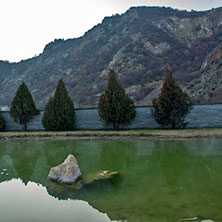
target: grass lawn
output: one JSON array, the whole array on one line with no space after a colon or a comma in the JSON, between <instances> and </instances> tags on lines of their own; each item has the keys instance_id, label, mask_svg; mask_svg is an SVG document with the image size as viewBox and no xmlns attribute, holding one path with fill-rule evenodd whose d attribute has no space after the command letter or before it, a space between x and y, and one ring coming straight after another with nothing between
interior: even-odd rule
<instances>
[{"instance_id":1,"label":"grass lawn","mask_svg":"<svg viewBox=\"0 0 222 222\"><path fill-rule=\"evenodd\" d=\"M202 128L200 129L166 130L153 129L151 130L121 130L117 131L107 130L108 131L102 130L95 130L97 131L92 130L76 131L54 132L42 131L12 132L13 131L7 132L0 132L0 140L11 139L42 138L65 138L63 137L70 138L127 138L132 137L147 138L151 137L162 138L200 138L215 137L222 138L222 128Z\"/></svg>"}]
</instances>

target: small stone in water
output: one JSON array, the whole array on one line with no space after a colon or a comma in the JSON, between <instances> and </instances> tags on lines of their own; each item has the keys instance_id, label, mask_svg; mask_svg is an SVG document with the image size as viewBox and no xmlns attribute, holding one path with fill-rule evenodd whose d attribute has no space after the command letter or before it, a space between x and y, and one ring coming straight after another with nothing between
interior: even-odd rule
<instances>
[{"instance_id":1,"label":"small stone in water","mask_svg":"<svg viewBox=\"0 0 222 222\"><path fill-rule=\"evenodd\" d=\"M197 220L197 217L192 217L194 218L188 218L182 219L180 220L186 221L190 221Z\"/></svg>"},{"instance_id":2,"label":"small stone in water","mask_svg":"<svg viewBox=\"0 0 222 222\"><path fill-rule=\"evenodd\" d=\"M106 173L107 175L108 171L105 171L101 173L100 172L99 176L105 176Z\"/></svg>"}]
</instances>

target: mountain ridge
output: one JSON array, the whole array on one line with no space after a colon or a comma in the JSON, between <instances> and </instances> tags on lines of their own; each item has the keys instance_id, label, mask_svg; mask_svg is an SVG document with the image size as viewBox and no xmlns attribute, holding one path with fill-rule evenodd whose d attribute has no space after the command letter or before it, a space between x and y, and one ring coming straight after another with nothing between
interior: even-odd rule
<instances>
[{"instance_id":1,"label":"mountain ridge","mask_svg":"<svg viewBox=\"0 0 222 222\"><path fill-rule=\"evenodd\" d=\"M58 79L63 78L76 107L93 107L97 106L99 95L105 90L108 70L111 68L117 72L121 82L129 95L137 105L145 105L150 104L152 98L158 95L165 73L166 66L170 65L179 84L188 92L195 103L201 103L222 102L220 98L211 97L212 93L205 90L202 98L192 91L195 87L191 87L194 83L194 79L201 79L202 74L207 71L201 68L208 57L213 51L222 41L222 8L218 8L211 10L198 12L194 11L190 12L177 10L169 8L151 7L132 7L126 13L109 17L105 17L102 22L92 28L81 37L67 40L58 39L46 45L42 53L38 56L16 63L11 63L0 61L0 99L1 105L10 105L17 88L22 81L26 82L33 96L38 108L43 109L50 96L53 95ZM222 90L217 85L214 91ZM197 90L201 92L201 85ZM208 67L208 70L216 71Z\"/></svg>"}]
</instances>

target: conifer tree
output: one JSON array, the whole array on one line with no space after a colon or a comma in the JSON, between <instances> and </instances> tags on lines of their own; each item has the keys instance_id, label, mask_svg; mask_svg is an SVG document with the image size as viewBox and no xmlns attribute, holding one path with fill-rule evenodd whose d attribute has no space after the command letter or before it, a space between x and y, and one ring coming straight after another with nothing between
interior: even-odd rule
<instances>
[{"instance_id":1,"label":"conifer tree","mask_svg":"<svg viewBox=\"0 0 222 222\"><path fill-rule=\"evenodd\" d=\"M69 96L64 84L63 79L60 79L56 88L56 90L53 98L50 98L46 106L46 108L43 117L42 122L45 129L51 131L66 131L73 130L74 128L75 118L75 114L74 105L70 97Z\"/></svg>"},{"instance_id":2,"label":"conifer tree","mask_svg":"<svg viewBox=\"0 0 222 222\"><path fill-rule=\"evenodd\" d=\"M19 124L23 125L23 128L26 132L27 128L27 124L30 119L33 119L31 118L39 113L39 112L36 108L35 104L33 100L32 96L24 82L19 86L19 87L13 100L11 106L10 111L10 115L14 120L14 121L19 123Z\"/></svg>"},{"instance_id":3,"label":"conifer tree","mask_svg":"<svg viewBox=\"0 0 222 222\"><path fill-rule=\"evenodd\" d=\"M44 128L49 131L53 131L56 127L56 121L53 120L56 119L56 118L54 110L54 106L53 99L51 96L47 104L46 105L45 111L43 115L42 122Z\"/></svg>"},{"instance_id":4,"label":"conifer tree","mask_svg":"<svg viewBox=\"0 0 222 222\"><path fill-rule=\"evenodd\" d=\"M112 70L110 70L109 78L107 87L105 91L100 97L98 105L99 115L103 122L107 125L112 124L114 129L118 131L120 123L121 124L129 124L135 118L136 114L135 107L133 101L125 94L125 90L124 89L117 78L117 77L116 73Z\"/></svg>"},{"instance_id":5,"label":"conifer tree","mask_svg":"<svg viewBox=\"0 0 222 222\"><path fill-rule=\"evenodd\" d=\"M186 113L187 115L192 107L192 105L190 99L187 93L183 92L179 85L178 86L172 75L172 72L168 70L159 97L152 100L152 104L153 104L151 111L152 111L152 115L159 124L163 126L169 126L174 129L179 127L179 128L183 127L182 128L186 126L185 119Z\"/></svg>"},{"instance_id":6,"label":"conifer tree","mask_svg":"<svg viewBox=\"0 0 222 222\"><path fill-rule=\"evenodd\" d=\"M2 117L1 108L0 110L0 131L3 131L5 127L5 121L3 115Z\"/></svg>"}]
</instances>

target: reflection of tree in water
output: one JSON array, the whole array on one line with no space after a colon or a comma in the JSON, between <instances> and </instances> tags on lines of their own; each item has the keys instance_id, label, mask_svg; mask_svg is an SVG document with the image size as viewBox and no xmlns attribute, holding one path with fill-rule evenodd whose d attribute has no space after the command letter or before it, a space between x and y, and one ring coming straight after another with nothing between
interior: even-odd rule
<instances>
[{"instance_id":1,"label":"reflection of tree in water","mask_svg":"<svg viewBox=\"0 0 222 222\"><path fill-rule=\"evenodd\" d=\"M101 169L104 170L115 171L119 172L119 176L116 178L115 183L112 184L113 192L118 192L118 190L121 186L121 185L124 181L127 174L128 179L132 174L129 172L132 172L134 168L135 163L137 154L137 151L135 145L136 144L131 141L114 141L110 140L112 141L106 141L108 142L102 144L100 155L100 161Z\"/></svg>"},{"instance_id":2,"label":"reflection of tree in water","mask_svg":"<svg viewBox=\"0 0 222 222\"><path fill-rule=\"evenodd\" d=\"M222 184L222 156L221 141L217 139L203 139L201 140L189 140L185 141L186 146L187 146L189 151L193 157L193 163L190 168L189 175L188 173L187 178L192 186L192 192L198 193L204 195L214 197L213 193L221 193L216 196L222 196L222 192L221 188Z\"/></svg>"},{"instance_id":3,"label":"reflection of tree in water","mask_svg":"<svg viewBox=\"0 0 222 222\"><path fill-rule=\"evenodd\" d=\"M190 167L191 167L193 158L192 157L183 142L184 141L158 141L158 148L154 151L152 156L152 160L154 164L160 166L162 172L164 177L165 181L170 189L172 189L172 191L175 191L181 187L184 180L184 176L186 171L189 171Z\"/></svg>"},{"instance_id":4,"label":"reflection of tree in water","mask_svg":"<svg viewBox=\"0 0 222 222\"><path fill-rule=\"evenodd\" d=\"M221 179L222 178L221 173L222 169L221 158L217 156L204 156L198 155L208 150L208 144L200 144L198 140L196 141L178 140L180 141L158 141L159 144L157 149L153 153L152 160L155 166L159 166L159 186L156 186L156 190L155 197L158 202L156 205L163 205L163 212L166 205L168 208L167 214L171 214L171 208L175 217L183 217L188 214L193 215L199 215L199 217L208 218L216 217L217 212L221 212L222 203L221 202L222 190L220 189L222 184Z\"/></svg>"},{"instance_id":5,"label":"reflection of tree in water","mask_svg":"<svg viewBox=\"0 0 222 222\"><path fill-rule=\"evenodd\" d=\"M4 150L5 145L4 147L4 141L3 144L1 140L0 142L0 160L1 160Z\"/></svg>"},{"instance_id":6,"label":"reflection of tree in water","mask_svg":"<svg viewBox=\"0 0 222 222\"><path fill-rule=\"evenodd\" d=\"M1 158L0 159L0 173L1 171L0 179L0 183L2 182L9 181L13 178L18 178L17 172L16 171L13 165L12 160L10 156L10 155L7 154L3 154Z\"/></svg>"},{"instance_id":7,"label":"reflection of tree in water","mask_svg":"<svg viewBox=\"0 0 222 222\"><path fill-rule=\"evenodd\" d=\"M123 141L109 140L103 142L100 146L100 156L99 160L100 162L101 170L117 171L120 174L113 180L97 184L91 189L86 190L82 190L82 193L77 193L77 195L82 194L82 197L90 203L93 207L98 209L102 212L107 213L109 217L113 220L127 219L127 215L125 211L128 209L126 201L133 202L130 196L130 192L126 195L127 190L133 185L134 181L133 176L135 172L135 168L137 153L136 145L133 141L129 141L125 140ZM94 200L96 196L96 201Z\"/></svg>"},{"instance_id":8,"label":"reflection of tree in water","mask_svg":"<svg viewBox=\"0 0 222 222\"><path fill-rule=\"evenodd\" d=\"M58 165L62 163L66 158L69 154L73 154L77 159L76 147L76 143L73 141L72 140L68 141L66 139L65 143L63 140L56 140L54 141L47 141L45 142L43 147L46 158L50 167L53 167Z\"/></svg>"},{"instance_id":9,"label":"reflection of tree in water","mask_svg":"<svg viewBox=\"0 0 222 222\"><path fill-rule=\"evenodd\" d=\"M39 148L39 144L35 142L20 141L22 142L16 142L16 146L10 154L11 158L13 162L14 167L22 181L26 184L30 181L32 175L35 168L36 163L38 158L40 154Z\"/></svg>"},{"instance_id":10,"label":"reflection of tree in water","mask_svg":"<svg viewBox=\"0 0 222 222\"><path fill-rule=\"evenodd\" d=\"M122 173L127 172L134 166L137 153L135 145L132 141L114 141L110 140L105 143L102 144L100 156L100 164L102 169L106 169L112 171L116 171Z\"/></svg>"}]
</instances>

